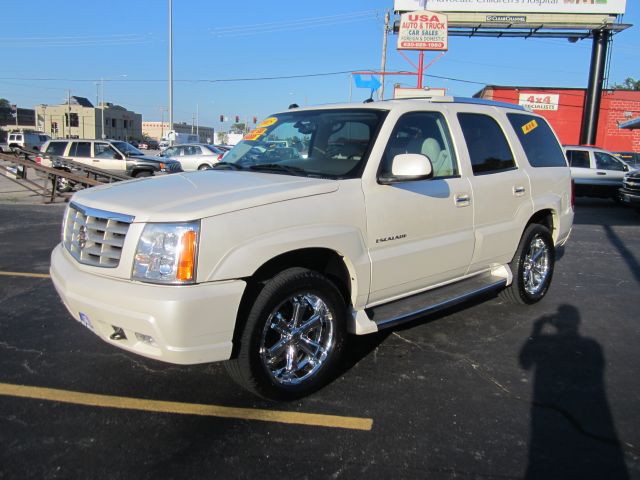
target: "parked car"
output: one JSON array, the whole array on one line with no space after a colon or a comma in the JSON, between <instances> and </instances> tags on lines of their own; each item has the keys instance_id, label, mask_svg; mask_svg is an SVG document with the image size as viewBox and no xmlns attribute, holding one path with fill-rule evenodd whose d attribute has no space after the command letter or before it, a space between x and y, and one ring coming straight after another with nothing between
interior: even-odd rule
<instances>
[{"instance_id":1,"label":"parked car","mask_svg":"<svg viewBox=\"0 0 640 480\"><path fill-rule=\"evenodd\" d=\"M613 152L615 156L616 156L622 160L627 164L633 169L640 169L640 153L634 152Z\"/></svg>"},{"instance_id":2,"label":"parked car","mask_svg":"<svg viewBox=\"0 0 640 480\"><path fill-rule=\"evenodd\" d=\"M151 139L150 139L146 141L149 150L159 150L159 142L155 140Z\"/></svg>"},{"instance_id":3,"label":"parked car","mask_svg":"<svg viewBox=\"0 0 640 480\"><path fill-rule=\"evenodd\" d=\"M571 169L571 174L575 184L575 195L604 198L611 198L618 202L619 193L625 173L631 170L630 166L612 153L597 147L564 145L564 150Z\"/></svg>"},{"instance_id":4,"label":"parked car","mask_svg":"<svg viewBox=\"0 0 640 480\"><path fill-rule=\"evenodd\" d=\"M176 145L167 148L160 153L160 157L173 159L180 162L184 171L205 170L211 168L224 157L226 151L212 145L206 144L186 144L182 145Z\"/></svg>"},{"instance_id":5,"label":"parked car","mask_svg":"<svg viewBox=\"0 0 640 480\"><path fill-rule=\"evenodd\" d=\"M50 273L54 286L73 318L111 346L158 360L181 365L225 361L228 373L239 384L258 395L275 399L301 398L333 380L349 347L346 333L369 334L421 318L474 297L500 291L510 303L531 304L543 299L552 283L556 248L568 241L574 216L571 174L559 142L545 118L518 106L480 100L441 97L302 108L275 113L251 132L209 174L171 175L143 186L131 181L75 193L66 210L61 242L52 252ZM311 146L306 157L292 156L286 148L269 148L266 140L292 138ZM87 351L95 347L86 336Z\"/></svg>"},{"instance_id":6,"label":"parked car","mask_svg":"<svg viewBox=\"0 0 640 480\"><path fill-rule=\"evenodd\" d=\"M623 185L619 192L620 194L620 200L625 204L630 206L640 213L640 170L634 170L625 174L623 181Z\"/></svg>"},{"instance_id":7,"label":"parked car","mask_svg":"<svg viewBox=\"0 0 640 480\"><path fill-rule=\"evenodd\" d=\"M158 174L183 172L179 162L152 156L148 156L125 141L109 140L77 139L57 139L48 141L43 147L41 154L34 160L42 165L72 171L72 169L64 164L64 160L69 160L102 169L128 175L135 178L152 176ZM59 178L58 190L68 192L74 185L67 183L65 179Z\"/></svg>"},{"instance_id":8,"label":"parked car","mask_svg":"<svg viewBox=\"0 0 640 480\"><path fill-rule=\"evenodd\" d=\"M7 144L10 149L18 149L39 151L42 146L51 138L47 135L40 132L25 131L9 132L7 139Z\"/></svg>"}]
</instances>

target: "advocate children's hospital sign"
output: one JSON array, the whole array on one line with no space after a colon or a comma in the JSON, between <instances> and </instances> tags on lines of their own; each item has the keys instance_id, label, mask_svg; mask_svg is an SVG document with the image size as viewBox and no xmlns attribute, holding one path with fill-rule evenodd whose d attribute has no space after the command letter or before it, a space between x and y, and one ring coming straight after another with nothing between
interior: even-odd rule
<instances>
[{"instance_id":1,"label":"advocate children's hospital sign","mask_svg":"<svg viewBox=\"0 0 640 480\"><path fill-rule=\"evenodd\" d=\"M401 15L397 46L397 50L425 50L446 51L448 48L448 31L447 16L444 14L424 10L406 13Z\"/></svg>"},{"instance_id":2,"label":"advocate children's hospital sign","mask_svg":"<svg viewBox=\"0 0 640 480\"><path fill-rule=\"evenodd\" d=\"M439 12L516 12L539 13L565 13L586 14L590 13L609 14L625 14L626 0L425 0L394 0L394 10L398 12L429 9Z\"/></svg>"}]
</instances>

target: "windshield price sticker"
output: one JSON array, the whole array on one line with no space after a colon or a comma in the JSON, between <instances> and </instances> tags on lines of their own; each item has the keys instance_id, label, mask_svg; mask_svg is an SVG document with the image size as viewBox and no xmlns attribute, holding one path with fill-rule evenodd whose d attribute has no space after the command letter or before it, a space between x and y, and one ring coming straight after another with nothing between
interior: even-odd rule
<instances>
[{"instance_id":1,"label":"windshield price sticker","mask_svg":"<svg viewBox=\"0 0 640 480\"><path fill-rule=\"evenodd\" d=\"M258 124L258 127L268 127L276 123L277 123L278 119L275 117L269 117Z\"/></svg>"},{"instance_id":2,"label":"windshield price sticker","mask_svg":"<svg viewBox=\"0 0 640 480\"><path fill-rule=\"evenodd\" d=\"M257 128L246 134L242 139L252 141L256 140L265 133L266 133L267 129L265 128Z\"/></svg>"},{"instance_id":3,"label":"windshield price sticker","mask_svg":"<svg viewBox=\"0 0 640 480\"><path fill-rule=\"evenodd\" d=\"M536 120L531 120L531 121L521 127L523 132L525 135L529 133L533 130L538 127L538 122L537 124Z\"/></svg>"}]
</instances>

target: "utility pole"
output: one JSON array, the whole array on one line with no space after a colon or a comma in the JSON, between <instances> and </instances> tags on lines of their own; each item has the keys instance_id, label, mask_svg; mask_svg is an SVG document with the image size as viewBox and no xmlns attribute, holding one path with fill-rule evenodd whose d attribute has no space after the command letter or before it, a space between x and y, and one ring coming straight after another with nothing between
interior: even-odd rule
<instances>
[{"instance_id":1,"label":"utility pole","mask_svg":"<svg viewBox=\"0 0 640 480\"><path fill-rule=\"evenodd\" d=\"M385 14L385 19L383 37L382 58L381 65L382 79L379 96L379 100L384 100L385 74L384 76L386 65L387 41L388 36L390 17L390 13L388 9Z\"/></svg>"},{"instance_id":2,"label":"utility pole","mask_svg":"<svg viewBox=\"0 0 640 480\"><path fill-rule=\"evenodd\" d=\"M70 94L70 90L67 90L68 96L68 109L66 124L67 129L67 133L66 138L71 138L71 108L70 99L71 95Z\"/></svg>"},{"instance_id":3,"label":"utility pole","mask_svg":"<svg viewBox=\"0 0 640 480\"><path fill-rule=\"evenodd\" d=\"M197 104L196 107L196 133L198 137L198 141L200 141L199 132L199 104Z\"/></svg>"},{"instance_id":4,"label":"utility pole","mask_svg":"<svg viewBox=\"0 0 640 480\"><path fill-rule=\"evenodd\" d=\"M101 138L104 139L106 138L105 131L104 110L105 107L104 102L104 80L105 79L101 78L101 131Z\"/></svg>"},{"instance_id":5,"label":"utility pole","mask_svg":"<svg viewBox=\"0 0 640 480\"><path fill-rule=\"evenodd\" d=\"M191 134L194 134L195 124L196 113L192 113L192 123Z\"/></svg>"},{"instance_id":6,"label":"utility pole","mask_svg":"<svg viewBox=\"0 0 640 480\"><path fill-rule=\"evenodd\" d=\"M172 0L169 0L169 107L169 131L173 130L173 77L172 54ZM170 139L170 145L173 145L173 140Z\"/></svg>"}]
</instances>

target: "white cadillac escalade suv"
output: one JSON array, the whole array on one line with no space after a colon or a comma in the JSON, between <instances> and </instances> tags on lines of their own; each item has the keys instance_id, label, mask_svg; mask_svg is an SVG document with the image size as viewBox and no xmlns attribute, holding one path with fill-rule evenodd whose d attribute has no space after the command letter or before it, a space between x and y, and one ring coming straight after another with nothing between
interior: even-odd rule
<instances>
[{"instance_id":1,"label":"white cadillac escalade suv","mask_svg":"<svg viewBox=\"0 0 640 480\"><path fill-rule=\"evenodd\" d=\"M533 303L545 296L552 278L556 247L568 241L573 219L571 175L558 140L544 118L516 106L472 99L443 97L291 109L268 117L211 170L106 185L76 193L65 212L62 241L52 252L51 274L55 287L72 316L110 344L147 357L178 364L224 361L232 378L250 391L268 398L283 399L304 396L330 381L346 345L347 333L367 334L411 320L485 292L498 291L514 302Z\"/></svg>"}]
</instances>

